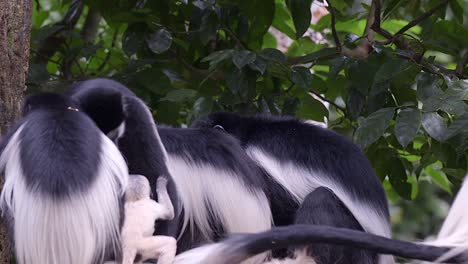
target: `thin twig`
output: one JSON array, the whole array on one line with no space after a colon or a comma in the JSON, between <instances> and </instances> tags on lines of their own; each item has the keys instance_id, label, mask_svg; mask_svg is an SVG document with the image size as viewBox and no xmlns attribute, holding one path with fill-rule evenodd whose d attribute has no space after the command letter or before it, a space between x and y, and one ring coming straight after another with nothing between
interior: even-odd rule
<instances>
[{"instance_id":1,"label":"thin twig","mask_svg":"<svg viewBox=\"0 0 468 264\"><path fill-rule=\"evenodd\" d=\"M468 63L468 50L466 50L463 57L461 61L458 62L457 66L455 71L458 77L463 78L463 76L464 70Z\"/></svg>"},{"instance_id":2,"label":"thin twig","mask_svg":"<svg viewBox=\"0 0 468 264\"><path fill-rule=\"evenodd\" d=\"M332 105L337 109L339 110L344 114L346 113L346 109L338 105L334 102L324 97L318 93L312 90L308 91L315 96L317 96L319 99L324 101Z\"/></svg>"},{"instance_id":3,"label":"thin twig","mask_svg":"<svg viewBox=\"0 0 468 264\"><path fill-rule=\"evenodd\" d=\"M396 33L393 35L396 37L400 36L402 34L408 30L422 22L422 21L426 19L436 12L439 9L448 3L451 0L444 0L432 8L428 11L424 13L410 22L402 28Z\"/></svg>"},{"instance_id":4,"label":"thin twig","mask_svg":"<svg viewBox=\"0 0 468 264\"><path fill-rule=\"evenodd\" d=\"M112 52L112 48L114 48L116 44L116 40L118 35L119 30L117 29L116 29L113 36L111 44L111 48L110 48L103 61L100 65L97 70L98 72L102 71L105 66L108 62L111 56Z\"/></svg>"},{"instance_id":5,"label":"thin twig","mask_svg":"<svg viewBox=\"0 0 468 264\"><path fill-rule=\"evenodd\" d=\"M331 24L332 34L335 42L336 48L338 52L341 52L342 48L342 45L337 32L336 27L336 17L335 10L330 1L328 0L326 0L327 3L329 8L328 8L331 15Z\"/></svg>"},{"instance_id":6,"label":"thin twig","mask_svg":"<svg viewBox=\"0 0 468 264\"><path fill-rule=\"evenodd\" d=\"M223 28L229 36L235 40L237 46L243 49L245 49L245 45L242 42L233 31L226 26L224 27Z\"/></svg>"},{"instance_id":7,"label":"thin twig","mask_svg":"<svg viewBox=\"0 0 468 264\"><path fill-rule=\"evenodd\" d=\"M380 0L374 1L373 0L371 4L370 11L367 18L366 22L366 26L361 39L358 45L353 49L349 49L345 47L342 47L342 55L353 58L358 59L362 59L367 58L372 50L372 44L374 41L374 37L375 33L371 26L375 24L376 17L378 17L377 21L380 22L380 7L379 9Z\"/></svg>"}]
</instances>

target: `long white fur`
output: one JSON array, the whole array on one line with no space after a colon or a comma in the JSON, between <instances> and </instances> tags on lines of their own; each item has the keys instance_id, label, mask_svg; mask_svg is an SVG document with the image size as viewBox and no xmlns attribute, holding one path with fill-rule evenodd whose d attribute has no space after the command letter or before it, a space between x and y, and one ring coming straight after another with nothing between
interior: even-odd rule
<instances>
[{"instance_id":1,"label":"long white fur","mask_svg":"<svg viewBox=\"0 0 468 264\"><path fill-rule=\"evenodd\" d=\"M441 262L462 252L468 250L468 216L467 212L468 194L468 174L467 174L461 187L458 193L440 230L436 240L424 242L427 244L437 246L456 247L453 249L436 261Z\"/></svg>"},{"instance_id":2,"label":"long white fur","mask_svg":"<svg viewBox=\"0 0 468 264\"><path fill-rule=\"evenodd\" d=\"M122 196L127 185L128 173L125 161L113 143L102 134L101 159L99 168L96 174L96 180L88 191L59 200L55 199L36 190L32 191L26 188L25 180L20 163L20 141L19 136L25 125L23 124L12 137L0 158L0 171L5 170L5 184L0 197L2 211L10 210L14 217L14 227L15 250L18 263L57 264L78 264L102 262L108 246L112 245L116 251L120 246L119 237L119 220L120 216L118 198Z\"/></svg>"},{"instance_id":3,"label":"long white fur","mask_svg":"<svg viewBox=\"0 0 468 264\"><path fill-rule=\"evenodd\" d=\"M251 146L246 149L247 154L261 166L300 203L302 203L306 196L315 189L321 186L326 187L334 191L335 195L344 203L366 232L386 237L391 237L391 232L388 222L385 217L377 212L371 207L358 201L351 193L346 191L345 186L341 186L330 180L330 177L323 172L319 171L314 171L308 168L302 167L292 162L288 162L280 161L259 148ZM382 255L378 263L393 263L393 257Z\"/></svg>"},{"instance_id":4,"label":"long white fur","mask_svg":"<svg viewBox=\"0 0 468 264\"><path fill-rule=\"evenodd\" d=\"M189 223L194 224L200 228L202 234L206 240L212 241L212 230L208 221L210 215L214 215L226 228L225 232L232 233L243 232L248 233L264 231L270 229L272 225L272 216L268 200L265 194L261 191L252 191L239 180L238 176L231 174L227 171L218 169L206 164L201 165L174 155L169 155L168 160L168 168L174 180L180 196L181 205L184 209L183 231Z\"/></svg>"}]
</instances>

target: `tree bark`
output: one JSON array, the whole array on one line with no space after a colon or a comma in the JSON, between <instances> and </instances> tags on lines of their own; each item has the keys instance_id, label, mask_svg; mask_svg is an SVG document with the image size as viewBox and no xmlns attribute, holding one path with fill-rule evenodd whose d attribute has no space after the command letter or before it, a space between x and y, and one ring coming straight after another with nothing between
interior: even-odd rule
<instances>
[{"instance_id":1,"label":"tree bark","mask_svg":"<svg viewBox=\"0 0 468 264\"><path fill-rule=\"evenodd\" d=\"M19 116L24 93L26 88L25 84L28 72L30 39L32 0L0 0L0 135L4 135L8 128ZM11 263L11 248L9 244L3 219L0 219L0 264L7 264ZM3 183L3 175L0 175L0 190Z\"/></svg>"}]
</instances>

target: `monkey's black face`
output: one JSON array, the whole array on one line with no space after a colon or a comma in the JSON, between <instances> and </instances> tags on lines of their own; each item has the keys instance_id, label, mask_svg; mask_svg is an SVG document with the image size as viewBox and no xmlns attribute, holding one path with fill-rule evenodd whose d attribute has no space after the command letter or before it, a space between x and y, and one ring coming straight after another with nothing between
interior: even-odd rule
<instances>
[{"instance_id":1,"label":"monkey's black face","mask_svg":"<svg viewBox=\"0 0 468 264\"><path fill-rule=\"evenodd\" d=\"M104 134L106 134L117 129L121 125L124 120L123 106L122 99L122 95L118 92L103 90L92 90L92 91L74 96L80 103L80 107L96 124Z\"/></svg>"}]
</instances>

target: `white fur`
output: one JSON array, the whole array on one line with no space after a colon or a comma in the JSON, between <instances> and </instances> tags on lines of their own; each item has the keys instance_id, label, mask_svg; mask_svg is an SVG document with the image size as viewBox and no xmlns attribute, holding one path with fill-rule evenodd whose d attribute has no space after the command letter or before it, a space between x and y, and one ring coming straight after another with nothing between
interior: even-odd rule
<instances>
[{"instance_id":1,"label":"white fur","mask_svg":"<svg viewBox=\"0 0 468 264\"><path fill-rule=\"evenodd\" d=\"M106 253L106 246L113 246L115 251L120 246L119 235L119 208L118 197L122 196L127 183L128 172L125 162L115 146L108 138L102 135L102 150L100 166L96 174L96 179L92 186L85 192L59 200L55 199L36 190L32 191L26 188L25 180L20 163L20 145L19 134L23 130L24 124L12 137L0 158L0 171L5 170L5 184L0 197L2 211L10 210L14 217L14 226L15 250L18 263L23 264L35 263L40 264L77 264L92 263L96 261L102 262L103 258Z\"/></svg>"},{"instance_id":2,"label":"white fur","mask_svg":"<svg viewBox=\"0 0 468 264\"><path fill-rule=\"evenodd\" d=\"M464 251L468 250L468 216L467 212L468 194L468 174L467 174L461 188L458 193L440 230L436 240L432 241L427 241L426 244L437 246L455 247L456 248L450 251L439 259L436 261L443 261L451 257L455 256Z\"/></svg>"},{"instance_id":3,"label":"white fur","mask_svg":"<svg viewBox=\"0 0 468 264\"><path fill-rule=\"evenodd\" d=\"M280 184L293 195L293 196L300 204L304 200L306 196L316 188L321 186L326 187L334 191L335 195L344 203L366 232L390 238L391 234L389 224L384 215L379 214L371 206L357 201L353 195L345 190L346 186L341 186L330 180L330 177L323 172L312 170L301 166L292 162L283 162L273 157L267 153L256 147L251 146L246 149L247 154L260 165ZM391 256L381 256L380 263L393 263Z\"/></svg>"},{"instance_id":4,"label":"white fur","mask_svg":"<svg viewBox=\"0 0 468 264\"><path fill-rule=\"evenodd\" d=\"M159 177L157 181L157 192L161 202L158 203L150 198L150 188L148 180L143 176L133 174L130 178L131 181L126 193L125 214L125 219L121 234L123 261L122 264L133 264L137 254L141 255L141 261L149 259L158 259L158 264L172 264L176 251L176 241L173 237L165 236L153 236L155 221L159 219L166 220L172 220L174 217L174 209L166 188L167 184L167 180L163 177ZM138 183L131 186L133 181Z\"/></svg>"},{"instance_id":5,"label":"white fur","mask_svg":"<svg viewBox=\"0 0 468 264\"><path fill-rule=\"evenodd\" d=\"M270 229L272 225L272 218L268 200L263 191L251 191L248 186L241 182L236 175L231 174L227 171L218 169L206 164L201 165L174 155L169 155L168 164L169 171L174 180L180 196L181 205L184 209L184 216L183 229L185 229L189 223L194 224L200 228L202 234L206 240L212 241L212 232L208 220L211 214L218 218L225 228L228 233L246 232L248 233L264 231Z\"/></svg>"},{"instance_id":6,"label":"white fur","mask_svg":"<svg viewBox=\"0 0 468 264\"><path fill-rule=\"evenodd\" d=\"M116 144L118 140L118 139L122 137L125 131L125 126L126 128L125 122L122 122L117 128L107 133L107 137L111 138L110 139L115 141Z\"/></svg>"}]
</instances>

